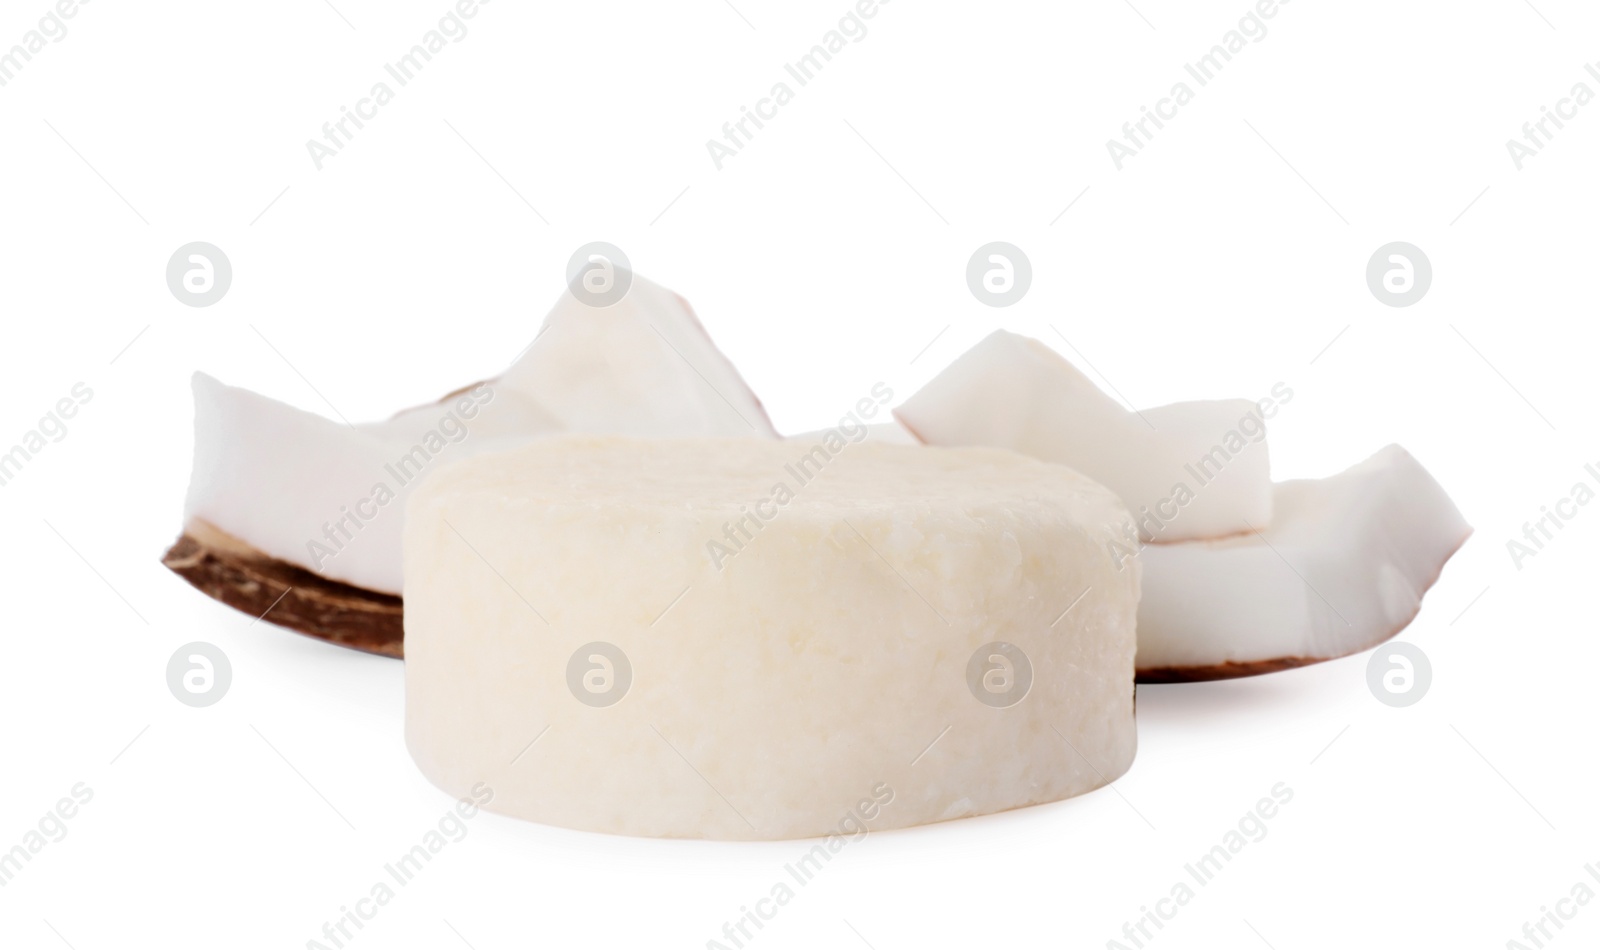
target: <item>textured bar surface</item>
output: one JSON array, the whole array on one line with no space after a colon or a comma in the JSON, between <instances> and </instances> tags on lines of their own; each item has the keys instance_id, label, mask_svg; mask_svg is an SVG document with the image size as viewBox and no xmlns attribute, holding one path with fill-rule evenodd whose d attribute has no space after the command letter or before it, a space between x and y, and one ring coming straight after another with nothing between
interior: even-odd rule
<instances>
[{"instance_id":1,"label":"textured bar surface","mask_svg":"<svg viewBox=\"0 0 1600 950\"><path fill-rule=\"evenodd\" d=\"M407 744L425 775L454 796L482 781L495 789L495 811L554 825L620 834L728 839L781 839L829 834L866 799L893 799L871 809L873 830L938 821L1063 799L1098 787L1126 772L1134 753L1133 686L1138 567L1113 568L1107 545L1128 514L1115 495L1069 469L1000 450L915 448L872 443L811 446L751 440L642 440L568 436L442 468L411 497L405 533Z\"/></svg>"}]
</instances>

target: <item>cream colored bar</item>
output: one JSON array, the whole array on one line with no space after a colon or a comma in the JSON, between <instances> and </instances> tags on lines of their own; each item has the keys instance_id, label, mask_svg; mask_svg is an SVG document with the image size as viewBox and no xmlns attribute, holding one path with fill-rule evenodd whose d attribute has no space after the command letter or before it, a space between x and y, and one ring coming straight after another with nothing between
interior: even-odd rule
<instances>
[{"instance_id":1,"label":"cream colored bar","mask_svg":"<svg viewBox=\"0 0 1600 950\"><path fill-rule=\"evenodd\" d=\"M1128 512L1112 493L1071 470L1001 450L717 439L675 440L562 437L441 468L411 498L405 532L406 742L426 777L454 796L483 783L495 790L490 809L563 827L629 835L724 839L784 839L917 825L1053 801L1088 792L1125 773L1135 752L1133 693L1138 565L1113 566L1108 550Z\"/></svg>"}]
</instances>

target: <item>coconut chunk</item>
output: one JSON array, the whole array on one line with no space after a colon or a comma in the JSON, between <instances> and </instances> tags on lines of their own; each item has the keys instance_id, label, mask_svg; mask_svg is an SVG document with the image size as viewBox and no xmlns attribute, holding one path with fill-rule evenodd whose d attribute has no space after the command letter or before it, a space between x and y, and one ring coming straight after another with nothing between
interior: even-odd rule
<instances>
[{"instance_id":1,"label":"coconut chunk","mask_svg":"<svg viewBox=\"0 0 1600 950\"><path fill-rule=\"evenodd\" d=\"M1215 537L1247 531L1272 520L1272 498L1264 419L1258 406L1247 399L1186 402L1134 412L1124 409L1068 361L1040 341L999 330L977 344L895 410L895 416L924 443L946 446L981 445L1005 448L1074 468L1118 493L1133 512L1143 541L1169 541Z\"/></svg>"},{"instance_id":2,"label":"coconut chunk","mask_svg":"<svg viewBox=\"0 0 1600 950\"><path fill-rule=\"evenodd\" d=\"M404 499L423 476L446 459L498 448L557 431L555 423L523 394L485 382L440 404L416 408L387 421L351 426L306 412L197 372L193 380L196 408L196 449L185 509L185 523L206 522L265 556L339 582L394 596L401 592L401 530Z\"/></svg>"},{"instance_id":3,"label":"coconut chunk","mask_svg":"<svg viewBox=\"0 0 1600 950\"><path fill-rule=\"evenodd\" d=\"M1434 478L1405 449L1392 444L1342 473L1324 479L1286 481L1275 486L1274 521L1259 531L1227 539L1146 545L1134 558L1144 565L1143 598L1139 606L1138 667L1142 681L1167 681L1223 678L1295 667L1366 650L1394 636L1418 614L1423 596L1472 529Z\"/></svg>"},{"instance_id":4,"label":"coconut chunk","mask_svg":"<svg viewBox=\"0 0 1600 950\"><path fill-rule=\"evenodd\" d=\"M440 461L507 447L566 431L662 436L742 436L777 439L761 404L713 343L682 298L634 274L625 298L606 308L589 307L565 291L531 344L502 377L459 390L435 404L420 406L379 422L349 426L196 373L196 445L183 534L163 558L165 564L208 595L255 614L276 603L272 619L295 630L374 652L400 654L401 530L405 497Z\"/></svg>"},{"instance_id":5,"label":"coconut chunk","mask_svg":"<svg viewBox=\"0 0 1600 950\"><path fill-rule=\"evenodd\" d=\"M589 305L567 290L547 316L535 342L501 378L502 384L533 399L567 431L638 436L710 436L778 438L761 404L729 360L715 346L684 298L639 276L628 274L629 290L617 303L602 307Z\"/></svg>"},{"instance_id":6,"label":"coconut chunk","mask_svg":"<svg viewBox=\"0 0 1600 950\"><path fill-rule=\"evenodd\" d=\"M732 839L778 839L828 834L869 795L873 830L983 814L1084 793L1122 775L1134 755L1133 666L1138 567L1114 568L1108 545L1128 512L1114 495L1073 471L1000 450L911 448L866 442L822 459L789 442L563 437L453 464L432 476L409 501L406 537L406 743L425 776L453 795L483 781L496 790L491 809L552 825L630 835Z\"/></svg>"}]
</instances>

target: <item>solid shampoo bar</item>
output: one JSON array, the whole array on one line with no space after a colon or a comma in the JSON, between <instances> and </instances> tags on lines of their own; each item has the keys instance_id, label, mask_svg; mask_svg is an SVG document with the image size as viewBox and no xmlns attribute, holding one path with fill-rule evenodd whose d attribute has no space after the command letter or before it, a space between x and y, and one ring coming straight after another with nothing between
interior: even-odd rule
<instances>
[{"instance_id":1,"label":"solid shampoo bar","mask_svg":"<svg viewBox=\"0 0 1600 950\"><path fill-rule=\"evenodd\" d=\"M1115 495L1070 469L993 449L938 449L851 441L838 430L810 444L759 440L558 438L440 468L410 499L404 541L407 743L425 776L454 796L487 784L495 811L553 825L619 834L727 839L779 839L908 826L1064 799L1123 775L1135 751L1133 695L1138 559L1115 564L1108 547L1130 517Z\"/></svg>"}]
</instances>

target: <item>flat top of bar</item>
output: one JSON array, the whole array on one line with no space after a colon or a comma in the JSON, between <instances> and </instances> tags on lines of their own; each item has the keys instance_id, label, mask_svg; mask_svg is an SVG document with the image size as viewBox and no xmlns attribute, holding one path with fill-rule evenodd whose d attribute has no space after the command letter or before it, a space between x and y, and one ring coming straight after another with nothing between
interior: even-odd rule
<instances>
[{"instance_id":1,"label":"flat top of bar","mask_svg":"<svg viewBox=\"0 0 1600 950\"><path fill-rule=\"evenodd\" d=\"M1018 507L1055 508L1079 521L1120 522L1128 517L1119 499L1108 490L1072 469L999 449L921 447L850 441L850 434L841 430L838 438L825 438L813 443L746 439L652 439L603 436L561 436L505 451L474 456L441 469L423 485L413 505L441 498L487 497L515 505L572 506L649 505L704 510L732 510L786 493L786 508L836 510L880 506L940 507L973 510Z\"/></svg>"}]
</instances>

